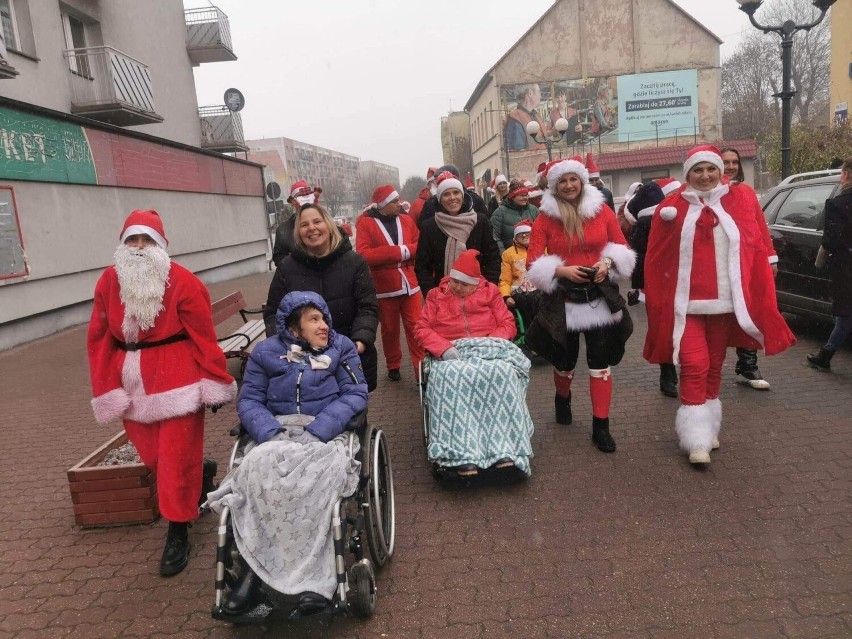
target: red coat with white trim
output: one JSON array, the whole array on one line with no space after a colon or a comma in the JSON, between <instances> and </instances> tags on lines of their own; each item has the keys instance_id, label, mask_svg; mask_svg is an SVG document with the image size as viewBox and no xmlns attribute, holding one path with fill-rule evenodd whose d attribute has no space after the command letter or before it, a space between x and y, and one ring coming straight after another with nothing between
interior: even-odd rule
<instances>
[{"instance_id":1,"label":"red coat with white trim","mask_svg":"<svg viewBox=\"0 0 852 639\"><path fill-rule=\"evenodd\" d=\"M534 222L527 254L528 278L537 288L545 293L553 293L557 287L556 269L561 266L592 266L604 257L610 257L615 267L610 272L610 280L628 283L636 261L636 254L628 246L615 214L605 202L603 194L593 186L585 185L577 211L583 220L583 242L576 237L568 237L564 230L555 196L548 190L543 197L540 209L541 213ZM569 331L580 331L618 323L621 318L621 313L612 314L606 304L599 300L592 303L572 303L566 306L566 323Z\"/></svg>"},{"instance_id":2,"label":"red coat with white trim","mask_svg":"<svg viewBox=\"0 0 852 639\"><path fill-rule=\"evenodd\" d=\"M667 197L654 212L645 262L654 267L645 272L645 290L648 320L648 329L643 356L651 363L676 362L687 313L710 314L733 312L738 324L730 333L728 345L754 349L763 348L768 355L780 353L795 343L795 338L777 308L774 279L770 264L773 257L767 247L767 231L765 219L753 190L743 185L721 184L702 198L688 187Z\"/></svg>"},{"instance_id":3,"label":"red coat with white trim","mask_svg":"<svg viewBox=\"0 0 852 639\"><path fill-rule=\"evenodd\" d=\"M193 413L203 407L225 403L234 399L237 390L235 381L227 372L225 356L217 343L212 317L210 296L204 284L186 268L172 262L162 302L163 307L150 330L141 331L135 321L123 329L124 306L120 298L120 287L115 267L106 268L96 286L87 342L93 397L92 404L97 422L106 423L122 418L145 423L151 423ZM189 339L161 346L129 352L119 349L118 342L151 342L163 340L183 331Z\"/></svg>"},{"instance_id":4,"label":"red coat with white trim","mask_svg":"<svg viewBox=\"0 0 852 639\"><path fill-rule=\"evenodd\" d=\"M358 217L356 225L356 250L366 260L376 287L377 299L405 295L411 295L417 292L419 288L414 270L414 260L417 250L419 232L416 223L409 216L402 214L395 217L398 240L395 244L381 221L372 215L373 210Z\"/></svg>"}]
</instances>

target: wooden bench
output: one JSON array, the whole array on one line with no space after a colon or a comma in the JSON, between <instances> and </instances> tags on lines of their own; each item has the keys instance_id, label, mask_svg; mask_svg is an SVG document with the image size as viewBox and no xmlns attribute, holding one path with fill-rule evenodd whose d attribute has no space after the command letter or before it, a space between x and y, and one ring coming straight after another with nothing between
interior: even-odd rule
<instances>
[{"instance_id":1,"label":"wooden bench","mask_svg":"<svg viewBox=\"0 0 852 639\"><path fill-rule=\"evenodd\" d=\"M237 314L241 316L244 324L231 334L218 339L219 345L227 358L238 357L242 359L240 370L240 377L242 377L248 357L252 347L256 340L265 334L265 325L263 319L248 319L247 315L263 313L261 308L247 308L242 292L238 291L212 303L212 311L214 326L221 323Z\"/></svg>"}]
</instances>

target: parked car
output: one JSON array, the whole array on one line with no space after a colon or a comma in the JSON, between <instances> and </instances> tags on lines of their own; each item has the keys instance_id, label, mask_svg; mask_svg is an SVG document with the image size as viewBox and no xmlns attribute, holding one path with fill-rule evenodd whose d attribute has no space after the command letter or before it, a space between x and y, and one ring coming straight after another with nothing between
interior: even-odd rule
<instances>
[{"instance_id":1,"label":"parked car","mask_svg":"<svg viewBox=\"0 0 852 639\"><path fill-rule=\"evenodd\" d=\"M826 171L813 178L811 174L800 174L791 176L765 194L761 199L761 205L767 220L775 249L779 258L776 285L779 310L828 321L832 320L828 271L814 266L823 233L825 217L824 210L826 200L834 196L839 188L839 171Z\"/></svg>"}]
</instances>

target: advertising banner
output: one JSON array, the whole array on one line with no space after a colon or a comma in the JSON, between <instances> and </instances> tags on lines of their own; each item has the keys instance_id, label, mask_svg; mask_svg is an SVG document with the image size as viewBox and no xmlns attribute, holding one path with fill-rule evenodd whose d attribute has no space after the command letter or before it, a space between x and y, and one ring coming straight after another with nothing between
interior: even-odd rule
<instances>
[{"instance_id":1,"label":"advertising banner","mask_svg":"<svg viewBox=\"0 0 852 639\"><path fill-rule=\"evenodd\" d=\"M617 81L618 89L618 141L622 142L689 135L694 132L698 117L698 79L696 70L677 71L619 76Z\"/></svg>"}]
</instances>

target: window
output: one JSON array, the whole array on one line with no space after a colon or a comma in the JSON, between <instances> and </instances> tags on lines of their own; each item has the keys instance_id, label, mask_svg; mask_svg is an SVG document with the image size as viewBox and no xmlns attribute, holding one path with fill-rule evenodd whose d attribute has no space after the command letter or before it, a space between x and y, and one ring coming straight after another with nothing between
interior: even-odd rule
<instances>
[{"instance_id":1,"label":"window","mask_svg":"<svg viewBox=\"0 0 852 639\"><path fill-rule=\"evenodd\" d=\"M670 178L670 173L668 169L660 169L662 170L641 171L641 183L647 183L652 180Z\"/></svg>"},{"instance_id":2,"label":"window","mask_svg":"<svg viewBox=\"0 0 852 639\"><path fill-rule=\"evenodd\" d=\"M836 184L830 183L792 189L790 194L779 209L775 224L784 226L814 230L822 230L824 223L824 209L825 201L833 194Z\"/></svg>"},{"instance_id":3,"label":"window","mask_svg":"<svg viewBox=\"0 0 852 639\"><path fill-rule=\"evenodd\" d=\"M67 13L61 13L66 49L84 49L87 45L85 24L79 19ZM78 54L69 56L69 65L72 71L85 77L91 77L89 61L87 56L78 51Z\"/></svg>"},{"instance_id":4,"label":"window","mask_svg":"<svg viewBox=\"0 0 852 639\"><path fill-rule=\"evenodd\" d=\"M15 16L14 5L13 0L0 0L0 21L2 24L2 37L7 49L20 50L19 38Z\"/></svg>"}]
</instances>

